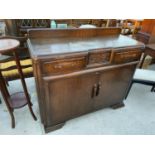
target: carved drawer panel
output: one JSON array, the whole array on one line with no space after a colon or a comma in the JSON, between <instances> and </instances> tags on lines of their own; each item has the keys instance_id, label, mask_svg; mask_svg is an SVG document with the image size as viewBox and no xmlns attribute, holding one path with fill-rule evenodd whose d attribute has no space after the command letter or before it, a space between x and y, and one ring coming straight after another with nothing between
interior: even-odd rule
<instances>
[{"instance_id":1,"label":"carved drawer panel","mask_svg":"<svg viewBox=\"0 0 155 155\"><path fill-rule=\"evenodd\" d=\"M110 50L98 49L99 50L94 50L89 53L89 56L88 65L98 64L102 64L107 63L110 61L111 51Z\"/></svg>"},{"instance_id":2,"label":"carved drawer panel","mask_svg":"<svg viewBox=\"0 0 155 155\"><path fill-rule=\"evenodd\" d=\"M82 57L75 58L71 58L60 60L52 61L48 62L44 62L42 66L44 67L42 69L43 73L44 74L48 75L51 74L59 74L71 72L79 70L84 69L86 65L86 57L84 56Z\"/></svg>"},{"instance_id":3,"label":"carved drawer panel","mask_svg":"<svg viewBox=\"0 0 155 155\"><path fill-rule=\"evenodd\" d=\"M113 56L112 63L118 64L121 63L125 63L129 62L136 61L140 60L141 54L142 53L140 49L125 49L127 50L122 49L120 50L114 50L113 52Z\"/></svg>"}]
</instances>

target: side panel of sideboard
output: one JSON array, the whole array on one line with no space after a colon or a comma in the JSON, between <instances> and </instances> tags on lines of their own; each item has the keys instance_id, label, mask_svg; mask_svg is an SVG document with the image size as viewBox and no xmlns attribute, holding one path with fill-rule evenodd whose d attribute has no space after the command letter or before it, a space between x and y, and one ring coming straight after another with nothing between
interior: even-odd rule
<instances>
[{"instance_id":1,"label":"side panel of sideboard","mask_svg":"<svg viewBox=\"0 0 155 155\"><path fill-rule=\"evenodd\" d=\"M39 61L35 60L32 61L33 65L33 72L36 84L37 96L38 98L39 108L41 119L41 121L44 125L46 122L46 116L44 100L44 91L42 85L42 75L41 77L42 73L41 75L40 65L41 65Z\"/></svg>"}]
</instances>

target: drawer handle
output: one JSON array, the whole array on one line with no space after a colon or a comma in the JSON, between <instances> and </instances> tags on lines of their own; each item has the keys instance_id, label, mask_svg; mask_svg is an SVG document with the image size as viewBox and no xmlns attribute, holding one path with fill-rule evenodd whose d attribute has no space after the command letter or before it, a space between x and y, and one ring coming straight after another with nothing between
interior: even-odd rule
<instances>
[{"instance_id":1,"label":"drawer handle","mask_svg":"<svg viewBox=\"0 0 155 155\"><path fill-rule=\"evenodd\" d=\"M97 90L97 84L94 84L92 91L92 93L91 97L94 98L95 95Z\"/></svg>"},{"instance_id":2,"label":"drawer handle","mask_svg":"<svg viewBox=\"0 0 155 155\"><path fill-rule=\"evenodd\" d=\"M101 82L99 82L97 87L96 96L98 96L100 92L101 86Z\"/></svg>"}]
</instances>

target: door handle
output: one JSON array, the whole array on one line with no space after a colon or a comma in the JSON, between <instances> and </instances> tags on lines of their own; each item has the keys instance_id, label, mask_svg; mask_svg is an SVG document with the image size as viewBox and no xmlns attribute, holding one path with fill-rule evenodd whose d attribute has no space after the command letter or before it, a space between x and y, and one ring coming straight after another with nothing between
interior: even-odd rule
<instances>
[{"instance_id":1,"label":"door handle","mask_svg":"<svg viewBox=\"0 0 155 155\"><path fill-rule=\"evenodd\" d=\"M101 87L101 82L99 82L97 86L96 95L97 97L99 95Z\"/></svg>"},{"instance_id":2,"label":"door handle","mask_svg":"<svg viewBox=\"0 0 155 155\"><path fill-rule=\"evenodd\" d=\"M94 84L92 91L92 94L91 96L93 99L96 94L97 88L97 84Z\"/></svg>"}]
</instances>

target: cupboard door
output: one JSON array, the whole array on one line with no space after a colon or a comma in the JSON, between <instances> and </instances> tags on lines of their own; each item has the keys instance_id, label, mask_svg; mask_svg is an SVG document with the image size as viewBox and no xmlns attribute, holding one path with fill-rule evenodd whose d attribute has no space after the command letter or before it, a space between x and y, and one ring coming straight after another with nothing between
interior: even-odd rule
<instances>
[{"instance_id":1,"label":"cupboard door","mask_svg":"<svg viewBox=\"0 0 155 155\"><path fill-rule=\"evenodd\" d=\"M49 78L44 78L46 93L45 91L46 107L47 126L53 125L54 124L58 124L64 122L64 121L83 114L92 111L93 108L92 103L93 102L92 97L92 93L94 84L97 82L97 75L94 73L90 73L88 74L70 75L66 75L58 76L54 79L53 77Z\"/></svg>"},{"instance_id":2,"label":"cupboard door","mask_svg":"<svg viewBox=\"0 0 155 155\"><path fill-rule=\"evenodd\" d=\"M126 92L128 88L134 73L135 67L136 69L136 64L131 64L133 65L124 66L111 69L107 70L104 70L100 72L100 77L98 83L98 87L95 99L94 105L93 105L95 109L99 109L99 108L113 105L118 104L122 102L125 96Z\"/></svg>"}]
</instances>

